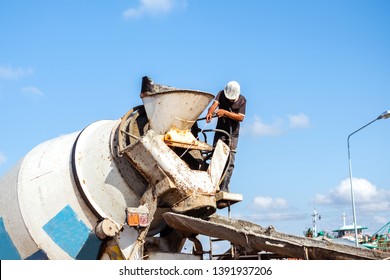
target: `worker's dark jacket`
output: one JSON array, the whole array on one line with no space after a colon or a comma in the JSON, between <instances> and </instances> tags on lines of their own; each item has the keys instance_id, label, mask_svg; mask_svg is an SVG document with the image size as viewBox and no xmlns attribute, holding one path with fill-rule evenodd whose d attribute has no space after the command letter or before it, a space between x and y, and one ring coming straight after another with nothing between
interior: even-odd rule
<instances>
[{"instance_id":1,"label":"worker's dark jacket","mask_svg":"<svg viewBox=\"0 0 390 280\"><path fill-rule=\"evenodd\" d=\"M246 98L242 95L235 101L231 101L225 97L224 91L222 90L216 95L215 99L219 104L219 109L223 109L235 113L245 115L246 105ZM240 122L231 119L226 117L221 117L223 118L218 118L216 129L221 129L227 132L231 136L233 143L233 149L235 149L237 144L240 128ZM219 133L216 133L216 138L220 138L223 136ZM214 143L216 143L217 139L214 139Z\"/></svg>"}]
</instances>

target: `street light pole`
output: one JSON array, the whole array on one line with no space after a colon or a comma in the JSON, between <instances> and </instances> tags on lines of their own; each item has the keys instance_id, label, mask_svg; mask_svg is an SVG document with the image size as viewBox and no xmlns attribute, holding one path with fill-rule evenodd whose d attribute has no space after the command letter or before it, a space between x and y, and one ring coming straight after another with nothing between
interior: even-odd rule
<instances>
[{"instance_id":1,"label":"street light pole","mask_svg":"<svg viewBox=\"0 0 390 280\"><path fill-rule=\"evenodd\" d=\"M350 134L347 139L348 154L349 168L350 185L353 215L354 230L355 236L355 244L357 248L358 246L358 237L357 230L356 213L354 196L352 178L352 169L350 153L350 145L349 143L350 137L359 131L363 129L374 122L380 119L386 119L390 117L390 111L386 111L383 113L375 119L358 129Z\"/></svg>"}]
</instances>

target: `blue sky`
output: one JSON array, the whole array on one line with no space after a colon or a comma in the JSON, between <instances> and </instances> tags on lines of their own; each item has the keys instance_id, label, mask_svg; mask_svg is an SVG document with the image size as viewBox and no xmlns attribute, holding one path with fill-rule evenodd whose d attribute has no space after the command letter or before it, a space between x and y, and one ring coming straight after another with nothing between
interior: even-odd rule
<instances>
[{"instance_id":1,"label":"blue sky","mask_svg":"<svg viewBox=\"0 0 390 280\"><path fill-rule=\"evenodd\" d=\"M342 225L342 213L346 211L348 224L352 221L347 152L347 136L390 108L390 1L333 0L323 1L243 0L239 1L225 0L202 1L188 0L46 1L0 1L0 119L2 130L0 144L0 177L33 147L46 140L80 130L96 120L118 119L134 106L141 104L139 96L142 76L148 75L156 82L177 87L201 90L216 94L229 80L237 80L248 102L239 144L231 190L243 194L245 201L232 207L232 217L248 220L264 226L272 225L279 231L300 235L312 225L312 215L314 208L321 216L319 229L330 231ZM375 122L350 138L358 223L369 227L368 232L373 232L390 220L390 192L389 157L390 119Z\"/></svg>"}]
</instances>

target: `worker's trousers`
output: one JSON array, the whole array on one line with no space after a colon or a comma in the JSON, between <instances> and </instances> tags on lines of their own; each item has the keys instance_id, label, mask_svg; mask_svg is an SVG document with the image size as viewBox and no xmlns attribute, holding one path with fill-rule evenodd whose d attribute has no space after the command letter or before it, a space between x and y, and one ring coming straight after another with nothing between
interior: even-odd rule
<instances>
[{"instance_id":1,"label":"worker's trousers","mask_svg":"<svg viewBox=\"0 0 390 280\"><path fill-rule=\"evenodd\" d=\"M221 192L222 191L229 192L230 190L230 181L233 173L235 161L236 148L237 148L238 141L238 137L232 137L230 138L231 142L230 149L231 149L229 157L225 167L225 171L223 176L222 181L219 187ZM227 144L228 144L228 142L226 138L223 134L215 133L214 144L215 145L219 138Z\"/></svg>"}]
</instances>

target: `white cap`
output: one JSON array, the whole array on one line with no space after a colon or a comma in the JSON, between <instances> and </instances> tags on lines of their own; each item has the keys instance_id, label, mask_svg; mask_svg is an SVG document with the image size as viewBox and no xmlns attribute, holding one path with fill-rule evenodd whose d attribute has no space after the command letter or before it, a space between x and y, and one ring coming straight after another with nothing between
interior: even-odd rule
<instances>
[{"instance_id":1,"label":"white cap","mask_svg":"<svg viewBox=\"0 0 390 280\"><path fill-rule=\"evenodd\" d=\"M224 93L227 99L228 98L230 100L237 100L240 94L240 86L238 82L234 81L230 81L225 87L224 89Z\"/></svg>"}]
</instances>

